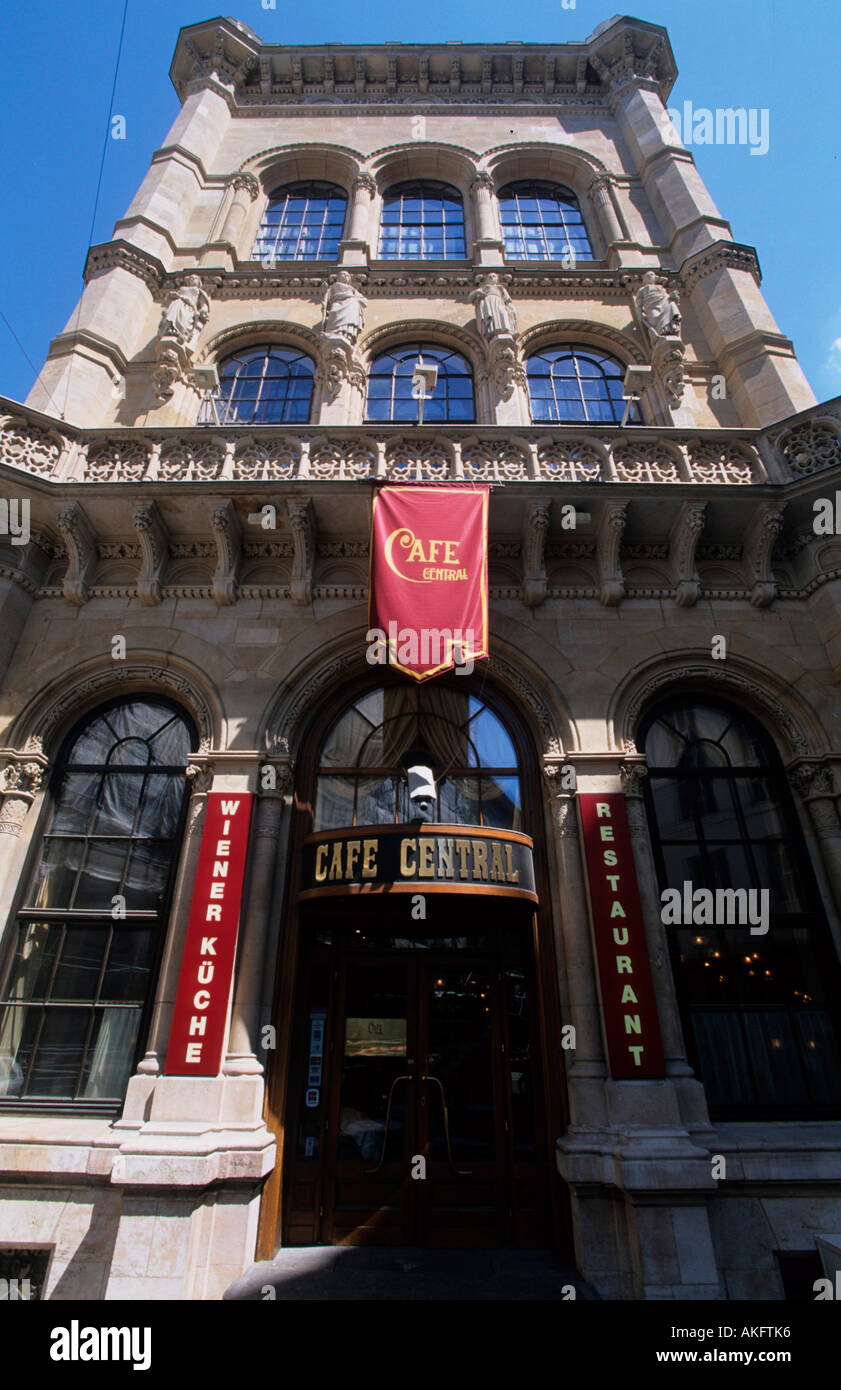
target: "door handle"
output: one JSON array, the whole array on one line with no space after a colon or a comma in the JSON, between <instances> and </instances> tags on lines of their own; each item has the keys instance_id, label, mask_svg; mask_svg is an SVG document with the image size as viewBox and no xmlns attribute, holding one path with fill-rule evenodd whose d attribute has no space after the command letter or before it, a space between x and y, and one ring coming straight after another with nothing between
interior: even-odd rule
<instances>
[{"instance_id":1,"label":"door handle","mask_svg":"<svg viewBox=\"0 0 841 1390\"><path fill-rule=\"evenodd\" d=\"M394 1078L389 1089L387 1108L380 1158L376 1167L370 1170L362 1170L362 1176L375 1175L383 1165L386 1149L389 1130L394 1090L398 1082L414 1080L410 1074L401 1074Z\"/></svg>"},{"instance_id":2,"label":"door handle","mask_svg":"<svg viewBox=\"0 0 841 1390\"><path fill-rule=\"evenodd\" d=\"M428 1082L433 1082L439 1087L441 1095L443 1113L445 1138L448 1161L453 1172L461 1176L472 1176L472 1170L461 1170L456 1167L452 1156L449 1123L447 1102L443 1084L438 1077L431 1075L422 1075L421 1080Z\"/></svg>"}]
</instances>

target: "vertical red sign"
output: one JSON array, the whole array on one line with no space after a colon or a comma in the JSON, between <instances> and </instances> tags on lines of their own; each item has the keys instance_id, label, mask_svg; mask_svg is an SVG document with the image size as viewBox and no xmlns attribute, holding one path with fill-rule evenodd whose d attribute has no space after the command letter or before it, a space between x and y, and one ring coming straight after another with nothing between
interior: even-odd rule
<instances>
[{"instance_id":1,"label":"vertical red sign","mask_svg":"<svg viewBox=\"0 0 841 1390\"><path fill-rule=\"evenodd\" d=\"M610 1072L615 1079L663 1079L664 1059L624 796L620 794L579 794L594 940Z\"/></svg>"},{"instance_id":2,"label":"vertical red sign","mask_svg":"<svg viewBox=\"0 0 841 1390\"><path fill-rule=\"evenodd\" d=\"M369 630L381 634L377 640L390 664L420 682L453 667L488 655L488 596L487 573L488 486L460 485L383 486L374 498L370 549Z\"/></svg>"},{"instance_id":3,"label":"vertical red sign","mask_svg":"<svg viewBox=\"0 0 841 1390\"><path fill-rule=\"evenodd\" d=\"M221 1070L230 991L234 963L253 794L240 792L231 794L209 792L165 1069L167 1075L216 1076Z\"/></svg>"}]
</instances>

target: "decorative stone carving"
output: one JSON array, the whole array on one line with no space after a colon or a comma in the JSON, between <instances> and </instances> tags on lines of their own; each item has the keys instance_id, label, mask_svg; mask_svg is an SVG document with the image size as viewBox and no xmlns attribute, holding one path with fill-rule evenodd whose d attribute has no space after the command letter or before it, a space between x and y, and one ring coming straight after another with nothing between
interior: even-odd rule
<instances>
[{"instance_id":1,"label":"decorative stone carving","mask_svg":"<svg viewBox=\"0 0 841 1390\"><path fill-rule=\"evenodd\" d=\"M668 291L659 281L654 271L647 271L643 277L643 282L635 297L635 305L638 317L651 349L651 362L655 377L664 389L669 400L674 405L680 405L684 389L684 347L680 336L681 316L677 293Z\"/></svg>"},{"instance_id":2,"label":"decorative stone carving","mask_svg":"<svg viewBox=\"0 0 841 1390\"><path fill-rule=\"evenodd\" d=\"M175 382L188 380L198 339L210 315L210 299L203 289L200 277L194 274L186 277L183 285L170 293L159 324L157 347L157 365L154 376L157 399L162 403L171 397Z\"/></svg>"},{"instance_id":3,"label":"decorative stone carving","mask_svg":"<svg viewBox=\"0 0 841 1390\"><path fill-rule=\"evenodd\" d=\"M234 174L230 180L230 184L235 192L244 191L248 196L251 202L255 201L259 195L260 191L260 185L256 177L252 173L241 171Z\"/></svg>"},{"instance_id":4,"label":"decorative stone carving","mask_svg":"<svg viewBox=\"0 0 841 1390\"><path fill-rule=\"evenodd\" d=\"M527 384L526 372L518 357L514 338L500 334L492 340L489 346L489 377L501 397L505 400L509 400L516 388L525 389Z\"/></svg>"},{"instance_id":5,"label":"decorative stone carving","mask_svg":"<svg viewBox=\"0 0 841 1390\"><path fill-rule=\"evenodd\" d=\"M139 538L142 558L141 568L137 580L137 594L143 605L154 606L161 603L163 575L169 555L168 536L155 502L143 502L136 505L133 514L133 524Z\"/></svg>"},{"instance_id":6,"label":"decorative stone carving","mask_svg":"<svg viewBox=\"0 0 841 1390\"><path fill-rule=\"evenodd\" d=\"M211 507L211 522L217 547L217 563L213 581L213 595L217 605L226 606L235 603L237 595L237 581L242 552L241 531L238 515L231 500Z\"/></svg>"},{"instance_id":7,"label":"decorative stone carving","mask_svg":"<svg viewBox=\"0 0 841 1390\"><path fill-rule=\"evenodd\" d=\"M64 717L84 704L87 699L105 693L119 694L123 691L159 686L185 704L197 723L200 737L199 752L206 753L211 746L212 724L209 708L197 689L185 678L168 670L151 666L127 666L122 663L113 663L112 667L73 686L52 705L38 724L37 731L27 740L27 751L40 753L51 732Z\"/></svg>"},{"instance_id":8,"label":"decorative stone carving","mask_svg":"<svg viewBox=\"0 0 841 1390\"><path fill-rule=\"evenodd\" d=\"M312 506L309 499L289 499L287 507L294 545L294 553L290 586L290 595L294 603L304 606L310 604L312 599L312 571L315 552L315 531Z\"/></svg>"},{"instance_id":9,"label":"decorative stone carving","mask_svg":"<svg viewBox=\"0 0 841 1390\"><path fill-rule=\"evenodd\" d=\"M92 580L97 558L95 534L80 504L75 502L62 507L58 516L58 528L64 537L68 556L68 566L63 581L63 596L80 607L87 601L89 596L89 585Z\"/></svg>"},{"instance_id":10,"label":"decorative stone carving","mask_svg":"<svg viewBox=\"0 0 841 1390\"><path fill-rule=\"evenodd\" d=\"M545 559L545 545L549 527L551 503L547 502L536 502L527 505L525 509L521 537L523 570L522 599L527 606L534 607L541 605L545 601L547 582Z\"/></svg>"},{"instance_id":11,"label":"decorative stone carving","mask_svg":"<svg viewBox=\"0 0 841 1390\"><path fill-rule=\"evenodd\" d=\"M767 607L774 599L778 590L771 566L771 558L774 544L782 530L785 505L769 502L758 507L746 534L744 548L744 560L747 568L749 581L752 585L750 596L750 603L756 607Z\"/></svg>"},{"instance_id":12,"label":"decorative stone carving","mask_svg":"<svg viewBox=\"0 0 841 1390\"><path fill-rule=\"evenodd\" d=\"M603 510L599 524L596 551L600 585L599 600L605 606L617 606L624 596L625 586L620 560L620 545L626 522L627 504L608 504Z\"/></svg>"},{"instance_id":13,"label":"decorative stone carving","mask_svg":"<svg viewBox=\"0 0 841 1390\"><path fill-rule=\"evenodd\" d=\"M731 668L711 660L708 664L696 662L660 672L650 678L634 695L626 707L622 721L623 745L626 753L632 754L637 752L634 736L644 707L651 701L664 686L674 686L677 680L703 685L723 685L738 703L755 705L765 711L783 733L793 754L798 757L808 757L812 751L810 740L796 722L791 712L763 686Z\"/></svg>"},{"instance_id":14,"label":"decorative stone carving","mask_svg":"<svg viewBox=\"0 0 841 1390\"><path fill-rule=\"evenodd\" d=\"M699 598L701 589L700 578L695 565L696 550L704 525L706 504L687 501L680 508L670 530L669 541L669 562L675 600L680 606L693 606Z\"/></svg>"},{"instance_id":15,"label":"decorative stone carving","mask_svg":"<svg viewBox=\"0 0 841 1390\"><path fill-rule=\"evenodd\" d=\"M790 473L794 476L802 476L841 464L841 423L817 422L811 420L800 424L783 434L778 441L778 447L786 461Z\"/></svg>"},{"instance_id":16,"label":"decorative stone carving","mask_svg":"<svg viewBox=\"0 0 841 1390\"><path fill-rule=\"evenodd\" d=\"M2 773L0 816L0 833L17 837L20 833L28 810L38 792L42 789L47 770L46 763L31 761L13 760L8 762Z\"/></svg>"},{"instance_id":17,"label":"decorative stone carving","mask_svg":"<svg viewBox=\"0 0 841 1390\"><path fill-rule=\"evenodd\" d=\"M67 447L67 440L57 433L45 430L21 417L0 414L0 462L42 476L49 476L55 473L61 456Z\"/></svg>"},{"instance_id":18,"label":"decorative stone carving","mask_svg":"<svg viewBox=\"0 0 841 1390\"><path fill-rule=\"evenodd\" d=\"M190 785L192 795L206 793L211 789L214 777L214 766L211 761L207 760L198 763L190 763L186 769L186 776Z\"/></svg>"}]
</instances>

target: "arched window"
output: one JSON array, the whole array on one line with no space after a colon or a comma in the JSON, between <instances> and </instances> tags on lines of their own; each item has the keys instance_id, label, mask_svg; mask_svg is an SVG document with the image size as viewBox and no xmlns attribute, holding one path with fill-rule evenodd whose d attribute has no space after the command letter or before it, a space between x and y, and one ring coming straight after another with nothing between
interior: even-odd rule
<instances>
[{"instance_id":1,"label":"arched window","mask_svg":"<svg viewBox=\"0 0 841 1390\"><path fill-rule=\"evenodd\" d=\"M718 1119L841 1115L841 1062L838 1006L841 972L829 935L798 820L778 754L762 728L747 715L725 704L701 698L689 701L674 700L660 707L642 728L640 743L647 757L646 799L661 887L678 889L684 899L688 890L755 890L753 921L761 928L761 891L768 890L768 930L751 934L750 924L737 924L738 899L721 899L716 911L717 926L700 920L705 910L693 907L692 922L666 926L689 1056L705 1085L711 1114Z\"/></svg>"},{"instance_id":2,"label":"arched window","mask_svg":"<svg viewBox=\"0 0 841 1390\"><path fill-rule=\"evenodd\" d=\"M201 423L237 424L244 423L308 423L313 390L314 363L308 355L296 349L268 345L248 348L226 359L219 367L219 391L214 400L207 402L203 408Z\"/></svg>"},{"instance_id":3,"label":"arched window","mask_svg":"<svg viewBox=\"0 0 841 1390\"><path fill-rule=\"evenodd\" d=\"M466 251L463 204L459 191L448 184L429 180L402 183L389 189L383 196L379 254L381 259L411 260L418 259L465 259Z\"/></svg>"},{"instance_id":4,"label":"arched window","mask_svg":"<svg viewBox=\"0 0 841 1390\"><path fill-rule=\"evenodd\" d=\"M267 263L292 260L336 260L347 208L347 196L341 188L327 182L300 182L279 188L270 195L255 242L251 259Z\"/></svg>"},{"instance_id":5,"label":"arched window","mask_svg":"<svg viewBox=\"0 0 841 1390\"><path fill-rule=\"evenodd\" d=\"M562 345L543 349L528 359L527 374L532 422L589 422L618 423L622 421L625 405L622 397L625 366L608 354L597 349L581 345ZM640 422L638 407L634 404L628 418L632 422Z\"/></svg>"},{"instance_id":6,"label":"arched window","mask_svg":"<svg viewBox=\"0 0 841 1390\"><path fill-rule=\"evenodd\" d=\"M18 917L15 947L0 994L0 1098L35 1106L114 1106L121 1100L137 1054L145 1012L151 1004L169 895L179 848L187 790L186 767L196 734L183 714L163 699L139 696L99 710L71 735L57 765L52 809L35 870Z\"/></svg>"},{"instance_id":7,"label":"arched window","mask_svg":"<svg viewBox=\"0 0 841 1390\"><path fill-rule=\"evenodd\" d=\"M576 196L567 188L550 182L531 180L511 183L499 190L498 197L506 259L515 260L563 260L574 266L578 260L593 260L592 249Z\"/></svg>"},{"instance_id":8,"label":"arched window","mask_svg":"<svg viewBox=\"0 0 841 1390\"><path fill-rule=\"evenodd\" d=\"M324 742L320 754L313 830L350 826L409 822L413 815L408 796L407 768L415 762L432 768L438 794L432 819L439 824L483 825L503 829L521 829L521 799L518 766L513 741L501 721L480 697L443 685L415 687L402 684L376 689L360 698L335 722Z\"/></svg>"},{"instance_id":9,"label":"arched window","mask_svg":"<svg viewBox=\"0 0 841 1390\"><path fill-rule=\"evenodd\" d=\"M413 343L396 348L377 358L368 370L367 421L416 421L418 416L418 401L412 395L412 380L415 367L420 357L425 363L438 363L438 374L434 394L424 404L424 421L429 422L469 422L474 420L474 399L472 373L469 363L460 355L448 349L428 343Z\"/></svg>"}]
</instances>

